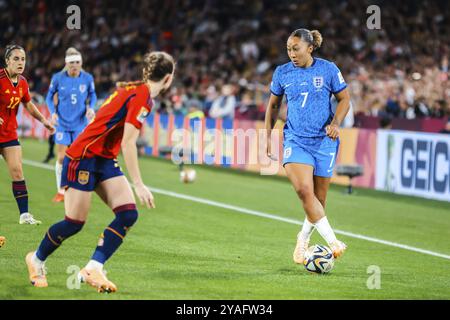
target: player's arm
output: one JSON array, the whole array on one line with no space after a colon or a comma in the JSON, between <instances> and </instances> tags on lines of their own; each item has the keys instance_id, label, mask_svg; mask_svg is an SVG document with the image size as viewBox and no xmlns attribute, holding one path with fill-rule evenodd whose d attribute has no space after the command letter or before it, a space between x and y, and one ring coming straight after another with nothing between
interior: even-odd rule
<instances>
[{"instance_id":1,"label":"player's arm","mask_svg":"<svg viewBox=\"0 0 450 320\"><path fill-rule=\"evenodd\" d=\"M52 120L52 124L56 124L57 119L56 108L55 99L55 95L57 95L57 92L58 84L56 76L54 75L51 80L50 87L49 85L49 90L46 97L46 104L50 113Z\"/></svg>"},{"instance_id":2,"label":"player's arm","mask_svg":"<svg viewBox=\"0 0 450 320\"><path fill-rule=\"evenodd\" d=\"M42 115L38 109L31 100L25 103L24 102L25 107L31 115L45 126L50 132L50 134L54 134L55 133L55 129L51 123Z\"/></svg>"},{"instance_id":3,"label":"player's arm","mask_svg":"<svg viewBox=\"0 0 450 320\"><path fill-rule=\"evenodd\" d=\"M126 122L124 128L124 133L122 141L121 146L122 151L126 166L136 194L140 200L141 204L145 204L149 208L155 208L154 200L153 196L146 186L143 183L138 163L138 152L136 144L137 140L139 136L140 130L130 123Z\"/></svg>"},{"instance_id":4,"label":"player's arm","mask_svg":"<svg viewBox=\"0 0 450 320\"><path fill-rule=\"evenodd\" d=\"M95 90L95 87L94 80L91 76L90 80L88 92L89 105L87 108L86 112L86 116L90 122L91 121L95 118L95 113L94 109L97 102L97 98Z\"/></svg>"},{"instance_id":5,"label":"player's arm","mask_svg":"<svg viewBox=\"0 0 450 320\"><path fill-rule=\"evenodd\" d=\"M265 126L267 138L267 155L272 158L271 147L271 136L272 130L279 116L282 99L284 97L275 95L272 93L269 99L269 101L266 109L265 120Z\"/></svg>"},{"instance_id":6,"label":"player's arm","mask_svg":"<svg viewBox=\"0 0 450 320\"><path fill-rule=\"evenodd\" d=\"M331 123L326 128L326 132L328 136L334 140L339 137L339 128L342 122L346 116L350 108L350 95L347 87L345 89L335 94L334 95L338 103L336 109L334 117Z\"/></svg>"}]
</instances>

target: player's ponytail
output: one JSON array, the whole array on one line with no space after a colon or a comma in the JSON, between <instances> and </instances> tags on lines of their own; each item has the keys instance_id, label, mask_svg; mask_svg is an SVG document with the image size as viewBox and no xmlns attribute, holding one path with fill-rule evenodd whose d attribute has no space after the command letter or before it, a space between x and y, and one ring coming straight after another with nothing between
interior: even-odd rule
<instances>
[{"instance_id":1,"label":"player's ponytail","mask_svg":"<svg viewBox=\"0 0 450 320\"><path fill-rule=\"evenodd\" d=\"M175 67L175 63L173 57L169 54L165 52L155 51L149 53L145 55L144 60L143 77L143 81L148 81L148 80L157 82L161 80L168 74L172 74Z\"/></svg>"},{"instance_id":2,"label":"player's ponytail","mask_svg":"<svg viewBox=\"0 0 450 320\"><path fill-rule=\"evenodd\" d=\"M309 33L311 33L313 40L313 46L314 50L315 50L321 47L322 41L323 43L323 38L321 34L318 30L313 30Z\"/></svg>"},{"instance_id":3,"label":"player's ponytail","mask_svg":"<svg viewBox=\"0 0 450 320\"><path fill-rule=\"evenodd\" d=\"M318 30L313 30L311 31L307 29L302 28L296 30L292 32L290 36L293 37L297 37L313 46L313 50L319 49L323 41L323 38L321 34Z\"/></svg>"},{"instance_id":4,"label":"player's ponytail","mask_svg":"<svg viewBox=\"0 0 450 320\"><path fill-rule=\"evenodd\" d=\"M123 88L129 86L136 86L141 85L145 83L150 80L156 82L161 80L168 74L172 74L175 67L175 63L173 57L169 54L165 52L160 52L157 51L148 53L144 56L143 65L143 75L142 80L138 81L124 82L116 82L116 88Z\"/></svg>"},{"instance_id":5,"label":"player's ponytail","mask_svg":"<svg viewBox=\"0 0 450 320\"><path fill-rule=\"evenodd\" d=\"M145 82L141 80L139 81L133 81L127 82L123 81L119 82L116 82L116 87L119 88L123 88L129 86L137 86L141 85L145 83Z\"/></svg>"}]
</instances>

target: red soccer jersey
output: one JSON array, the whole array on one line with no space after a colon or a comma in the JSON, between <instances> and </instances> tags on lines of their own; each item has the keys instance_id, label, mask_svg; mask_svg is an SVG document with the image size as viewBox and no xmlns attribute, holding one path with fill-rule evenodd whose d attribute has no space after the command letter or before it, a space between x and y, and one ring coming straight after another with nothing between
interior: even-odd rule
<instances>
[{"instance_id":1,"label":"red soccer jersey","mask_svg":"<svg viewBox=\"0 0 450 320\"><path fill-rule=\"evenodd\" d=\"M123 135L125 122L130 123L138 129L142 127L143 123L151 110L153 103L147 86L145 84L137 86L130 86L116 90L104 103L97 113L94 121L88 125L68 149L66 153L69 157L76 160L98 156L110 159L114 159L118 156Z\"/></svg>"},{"instance_id":2,"label":"red soccer jersey","mask_svg":"<svg viewBox=\"0 0 450 320\"><path fill-rule=\"evenodd\" d=\"M18 139L17 130L18 125L16 118L20 102L27 103L31 100L27 80L21 75L18 76L18 83L14 86L12 81L7 73L6 69L0 69L0 116L3 120L3 125L0 125L0 143Z\"/></svg>"}]
</instances>

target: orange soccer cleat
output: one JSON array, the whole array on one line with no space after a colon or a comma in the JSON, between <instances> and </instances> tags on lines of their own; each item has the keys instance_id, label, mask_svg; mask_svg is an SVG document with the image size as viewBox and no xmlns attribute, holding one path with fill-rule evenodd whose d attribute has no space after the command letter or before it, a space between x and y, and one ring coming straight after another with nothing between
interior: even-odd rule
<instances>
[{"instance_id":1,"label":"orange soccer cleat","mask_svg":"<svg viewBox=\"0 0 450 320\"><path fill-rule=\"evenodd\" d=\"M37 265L37 263L33 261L33 257L35 253L36 252L31 252L26 255L26 256L25 260L28 268L29 278L30 281L33 286L38 287L48 287L48 285L46 277L46 270L44 264L40 265Z\"/></svg>"},{"instance_id":2,"label":"orange soccer cleat","mask_svg":"<svg viewBox=\"0 0 450 320\"><path fill-rule=\"evenodd\" d=\"M97 289L98 293L112 293L117 291L116 285L107 279L105 275L101 270L93 269L88 270L84 267L79 273L79 277L81 282L85 282L91 286Z\"/></svg>"},{"instance_id":3,"label":"orange soccer cleat","mask_svg":"<svg viewBox=\"0 0 450 320\"><path fill-rule=\"evenodd\" d=\"M54 197L52 201L57 203L60 202L64 202L64 194L63 194L59 192L54 196Z\"/></svg>"},{"instance_id":4,"label":"orange soccer cleat","mask_svg":"<svg viewBox=\"0 0 450 320\"><path fill-rule=\"evenodd\" d=\"M6 238L2 236L0 236L0 249L6 242Z\"/></svg>"},{"instance_id":5,"label":"orange soccer cleat","mask_svg":"<svg viewBox=\"0 0 450 320\"><path fill-rule=\"evenodd\" d=\"M347 247L346 244L341 241L337 240L329 245L333 253L334 258L338 258L343 255Z\"/></svg>"},{"instance_id":6,"label":"orange soccer cleat","mask_svg":"<svg viewBox=\"0 0 450 320\"><path fill-rule=\"evenodd\" d=\"M293 257L294 262L298 264L303 264L305 257L305 253L308 248L309 242L310 241L303 241L299 239L297 242L296 246L294 250Z\"/></svg>"}]
</instances>

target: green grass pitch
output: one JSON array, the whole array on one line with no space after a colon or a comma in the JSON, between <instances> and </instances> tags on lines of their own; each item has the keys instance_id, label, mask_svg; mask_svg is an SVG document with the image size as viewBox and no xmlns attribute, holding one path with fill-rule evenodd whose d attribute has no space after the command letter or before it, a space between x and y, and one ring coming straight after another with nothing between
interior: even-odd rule
<instances>
[{"instance_id":1,"label":"green grass pitch","mask_svg":"<svg viewBox=\"0 0 450 320\"><path fill-rule=\"evenodd\" d=\"M450 299L450 260L345 236L337 236L349 245L346 254L337 262L331 274L324 276L310 274L292 262L292 252L300 226L280 221L244 214L236 211L155 193L157 209L151 211L140 207L140 218L117 253L105 266L109 278L118 285L119 291L113 295L100 295L92 288L82 284L79 289L68 289L67 282L72 283L74 273L70 266L84 266L89 259L103 229L114 218L112 213L95 195L87 223L82 232L67 241L47 260L49 287L42 289L32 287L28 280L24 258L26 253L36 248L49 226L63 218L64 212L63 205L51 203L55 190L54 171L29 165L23 165L30 197L30 211L44 223L39 226L18 225L17 207L12 195L10 179L4 162L0 160L0 235L7 236L7 243L0 251L0 299ZM359 189L354 196L343 195L343 187L332 186L328 196L327 213L332 226L337 229L450 255L450 203L446 203ZM178 168L169 161L159 159L141 158L140 165L146 185L297 220L303 220L304 215L299 202L287 180L197 166L197 181L192 184L180 184ZM47 143L24 139L22 143L25 160L42 161L47 150ZM381 271L381 289L367 289L368 266L377 265ZM311 243L325 243L315 231Z\"/></svg>"}]
</instances>

